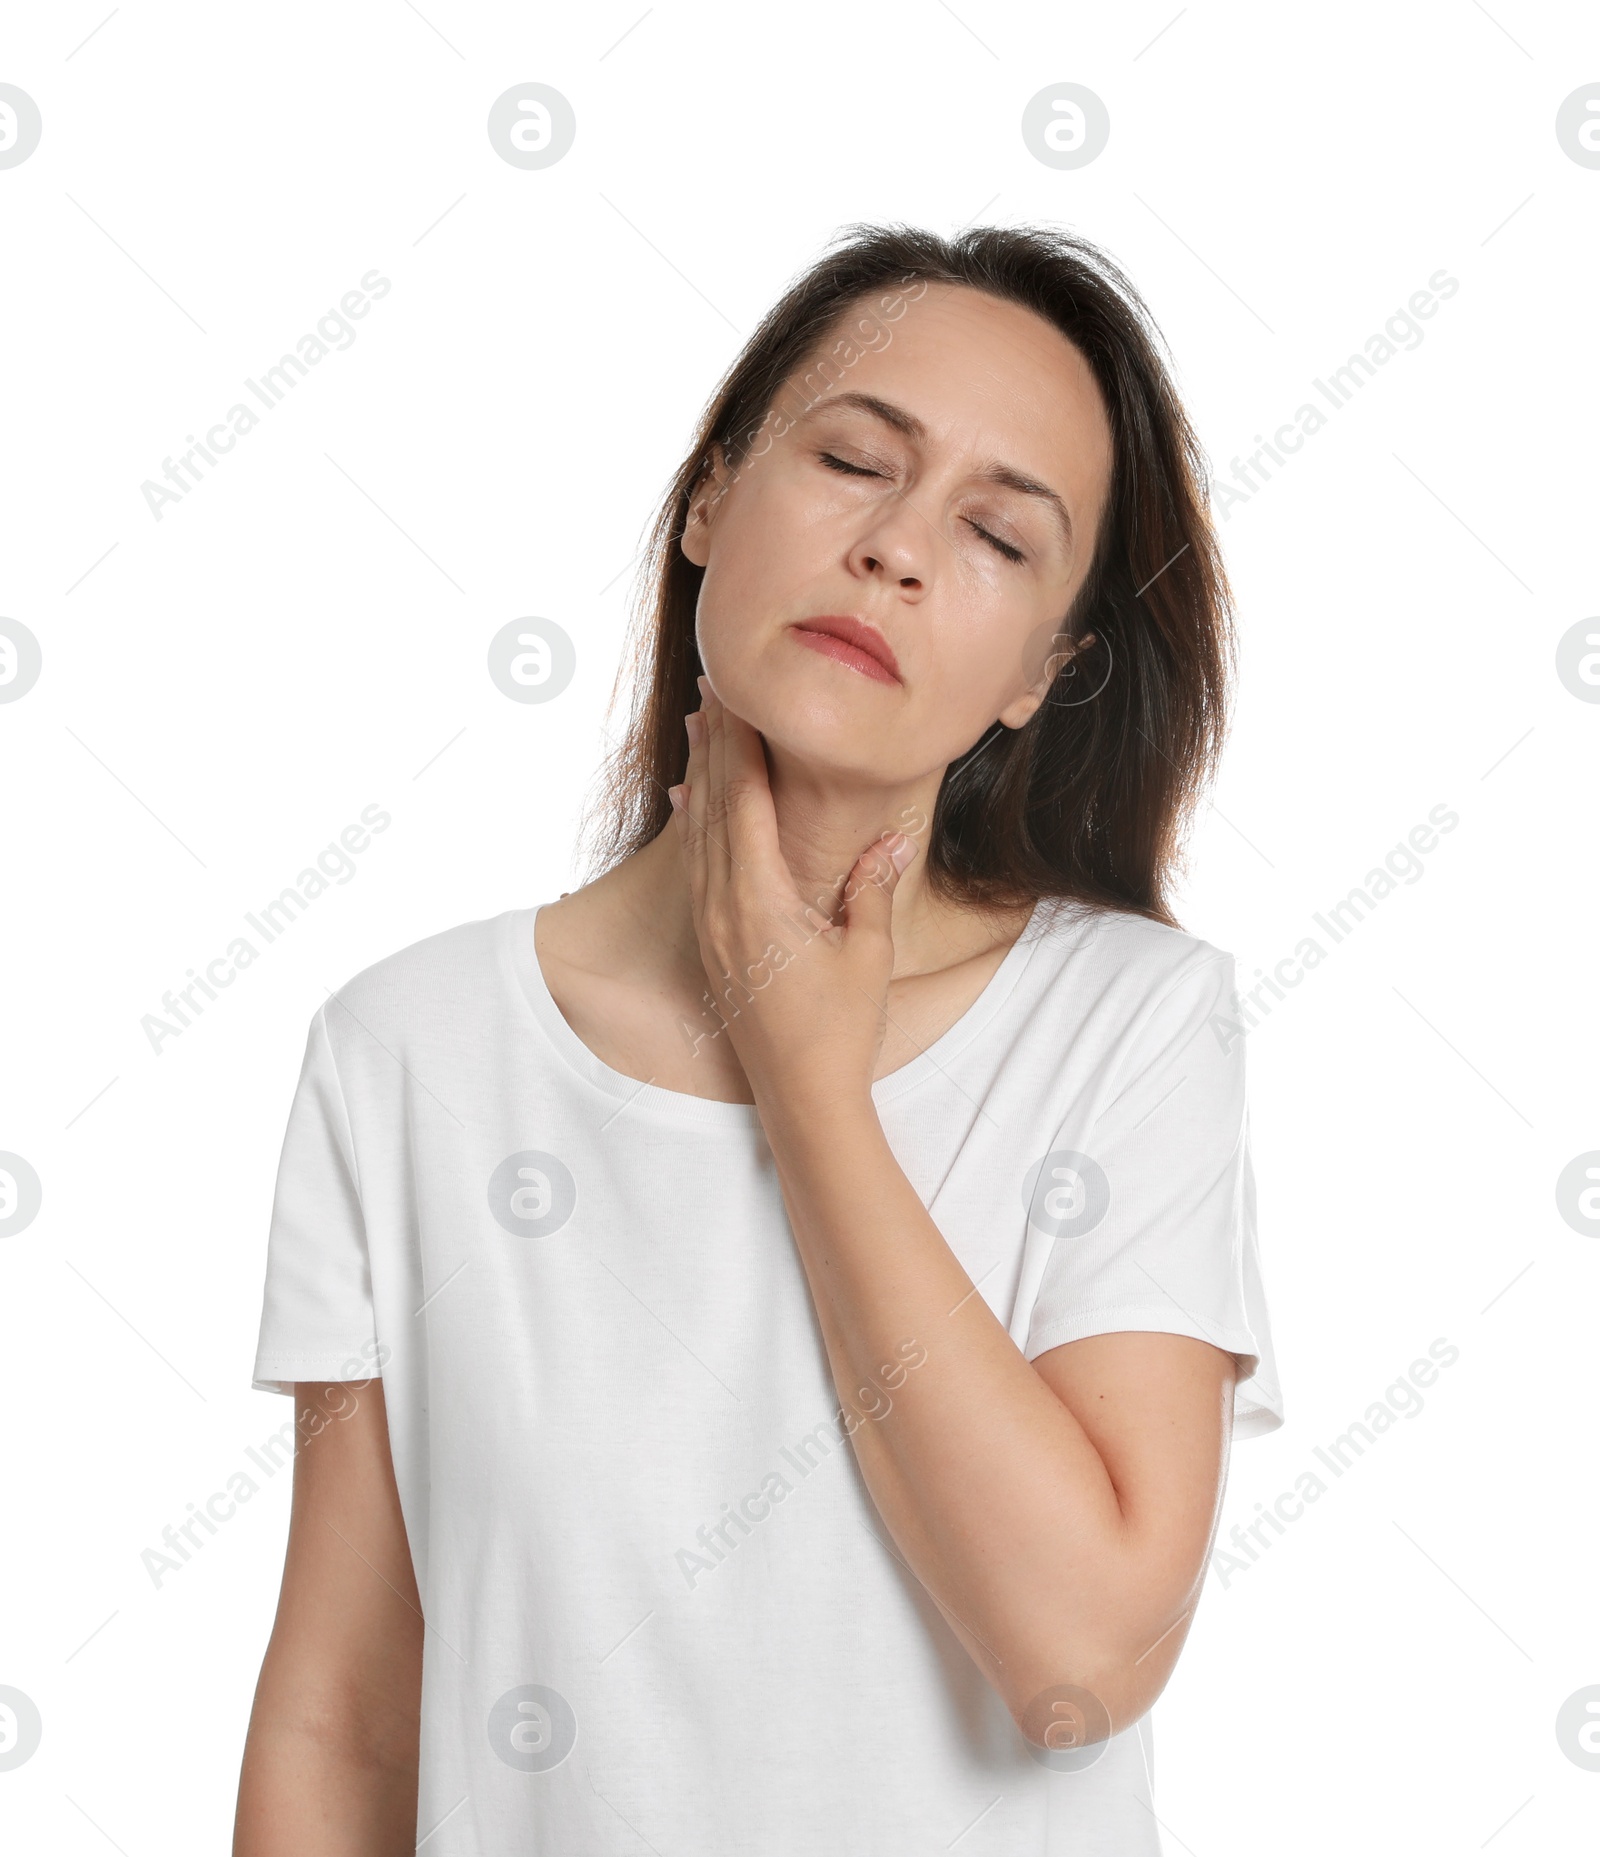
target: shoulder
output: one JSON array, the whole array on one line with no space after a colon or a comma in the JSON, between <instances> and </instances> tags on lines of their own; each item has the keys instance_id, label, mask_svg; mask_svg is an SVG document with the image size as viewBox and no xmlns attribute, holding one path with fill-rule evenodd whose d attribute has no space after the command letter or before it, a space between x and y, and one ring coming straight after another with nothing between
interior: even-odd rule
<instances>
[{"instance_id":1,"label":"shoulder","mask_svg":"<svg viewBox=\"0 0 1600 1857\"><path fill-rule=\"evenodd\" d=\"M1234 1044L1226 1029L1234 1019L1237 980L1234 955L1193 933L1128 912L1072 906L1041 909L1033 924L1040 941L1028 967L1031 1016L1041 1037L1059 1036L1065 1027L1082 1051L1099 1053L1102 1061L1119 1071L1138 1071L1178 1053L1193 1053L1208 1030L1225 1054Z\"/></svg>"},{"instance_id":2,"label":"shoulder","mask_svg":"<svg viewBox=\"0 0 1600 1857\"><path fill-rule=\"evenodd\" d=\"M514 908L495 916L463 922L407 944L356 972L335 989L317 1012L336 1051L349 1044L352 1029L380 1039L470 1014L494 997L503 978L503 962L512 921L525 912Z\"/></svg>"},{"instance_id":3,"label":"shoulder","mask_svg":"<svg viewBox=\"0 0 1600 1857\"><path fill-rule=\"evenodd\" d=\"M1059 975L1067 984L1111 986L1127 1001L1143 999L1153 1004L1174 991L1232 993L1235 965L1233 954L1191 932L1135 913L1045 899L1026 933L1039 943L1036 959L1051 979Z\"/></svg>"}]
</instances>

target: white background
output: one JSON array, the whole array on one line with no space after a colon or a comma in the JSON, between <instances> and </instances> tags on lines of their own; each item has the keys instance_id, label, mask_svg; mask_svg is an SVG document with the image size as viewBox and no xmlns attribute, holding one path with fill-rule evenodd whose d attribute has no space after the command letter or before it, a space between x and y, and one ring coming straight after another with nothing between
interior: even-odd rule
<instances>
[{"instance_id":1,"label":"white background","mask_svg":"<svg viewBox=\"0 0 1600 1857\"><path fill-rule=\"evenodd\" d=\"M1460 824L1249 1036L1262 1243L1289 1423L1236 1451L1223 1533L1274 1500L1440 1336L1460 1350L1428 1395L1242 1573L1215 1575L1158 1720L1157 1801L1169 1851L1574 1853L1593 1849L1600 1783L1557 1746L1557 1708L1600 1676L1594 1584L1594 1300L1600 1245L1558 1215L1556 1176L1600 1138L1584 1057L1595 1048L1593 770L1600 711L1557 680L1557 640L1600 607L1592 569L1597 171L1557 146L1557 105L1600 74L1600 21L1560 5L943 6L562 8L294 0L272 7L36 7L12 15L0 68L43 112L38 151L0 176L5 376L0 607L42 641L43 677L0 717L6 886L0 1136L44 1181L40 1217L0 1245L5 1458L0 1677L43 1711L39 1753L0 1780L6 1848L22 1853L212 1853L226 1848L246 1716L275 1601L290 1490L283 1472L157 1587L140 1559L289 1418L288 1402L249 1390L273 1173L309 1018L330 987L424 934L570 888L575 819L597 762L641 534L712 385L775 296L849 220L1065 222L1110 249L1147 294L1221 477L1442 267L1461 288L1298 456L1222 525L1242 630L1242 678L1226 771L1196 834L1183 923L1254 969L1276 963L1436 805ZM156 1056L140 1023L372 802L394 823L216 1004ZM375 266L393 287L337 351L158 522L140 490ZM577 641L578 674L559 702L513 704L485 673L488 638L523 615L552 617ZM493 99L525 79L560 89L578 116L571 154L542 172L501 161L484 130ZM1112 116L1106 152L1075 172L1035 160L1018 127L1029 98L1066 80L1097 91Z\"/></svg>"}]
</instances>

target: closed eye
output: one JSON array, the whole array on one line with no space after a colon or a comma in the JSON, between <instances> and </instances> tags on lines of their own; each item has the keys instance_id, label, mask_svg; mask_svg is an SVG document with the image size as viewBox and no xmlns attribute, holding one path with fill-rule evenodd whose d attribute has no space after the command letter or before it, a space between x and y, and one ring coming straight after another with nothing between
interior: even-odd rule
<instances>
[{"instance_id":1,"label":"closed eye","mask_svg":"<svg viewBox=\"0 0 1600 1857\"><path fill-rule=\"evenodd\" d=\"M1015 563L1022 563L1026 558L1022 551L1005 542L1000 538L992 534L970 518L965 518L971 527L1007 559Z\"/></svg>"},{"instance_id":2,"label":"closed eye","mask_svg":"<svg viewBox=\"0 0 1600 1857\"><path fill-rule=\"evenodd\" d=\"M830 468L839 472L856 475L879 476L883 474L861 467L855 466L824 451L818 454L821 460Z\"/></svg>"},{"instance_id":3,"label":"closed eye","mask_svg":"<svg viewBox=\"0 0 1600 1857\"><path fill-rule=\"evenodd\" d=\"M1022 563L1026 558L1024 553L992 534L970 518L966 518L969 526L1003 556L1014 563ZM828 468L843 474L876 477L884 474L866 468L855 466L825 451L818 454L819 458Z\"/></svg>"}]
</instances>

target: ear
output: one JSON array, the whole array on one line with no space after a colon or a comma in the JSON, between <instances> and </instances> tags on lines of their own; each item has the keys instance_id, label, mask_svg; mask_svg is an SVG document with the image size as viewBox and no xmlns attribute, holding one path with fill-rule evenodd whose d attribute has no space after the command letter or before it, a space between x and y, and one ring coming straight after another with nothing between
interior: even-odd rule
<instances>
[{"instance_id":1,"label":"ear","mask_svg":"<svg viewBox=\"0 0 1600 1857\"><path fill-rule=\"evenodd\" d=\"M1055 632L1042 660L1030 676L1026 690L998 714L997 719L1005 726L1016 730L1029 721L1042 704L1060 672L1081 652L1092 648L1096 641L1094 634L1090 633L1073 642Z\"/></svg>"},{"instance_id":2,"label":"ear","mask_svg":"<svg viewBox=\"0 0 1600 1857\"><path fill-rule=\"evenodd\" d=\"M717 511L732 481L732 475L727 466L725 454L720 444L712 443L709 460L704 464L691 492L684 532L680 540L683 553L695 565L704 567L708 561L710 538Z\"/></svg>"}]
</instances>

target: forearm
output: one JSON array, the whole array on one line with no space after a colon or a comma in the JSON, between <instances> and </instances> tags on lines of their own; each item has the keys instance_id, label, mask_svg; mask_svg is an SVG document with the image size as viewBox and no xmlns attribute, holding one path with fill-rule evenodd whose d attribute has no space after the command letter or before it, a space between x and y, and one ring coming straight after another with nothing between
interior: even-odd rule
<instances>
[{"instance_id":1,"label":"forearm","mask_svg":"<svg viewBox=\"0 0 1600 1857\"><path fill-rule=\"evenodd\" d=\"M343 1731L295 1721L274 1706L270 1691L258 1694L243 1758L232 1857L397 1857L415 1851L418 1767L415 1745L392 1752L365 1751L345 1738Z\"/></svg>"},{"instance_id":2,"label":"forearm","mask_svg":"<svg viewBox=\"0 0 1600 1857\"><path fill-rule=\"evenodd\" d=\"M857 1426L853 1439L864 1478L901 1555L942 1607L981 1669L1015 1713L1052 1684L1070 1682L1095 1690L1120 1723L1144 1712L1171 1660L1138 1661L1176 1616L1153 1624L1140 1538L1127 1519L1101 1456L1073 1414L1033 1370L969 1279L893 1156L871 1101L769 1098L760 1107L842 1404L870 1415L901 1344L914 1339L927 1356L894 1390L888 1411Z\"/></svg>"}]
</instances>

